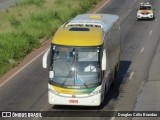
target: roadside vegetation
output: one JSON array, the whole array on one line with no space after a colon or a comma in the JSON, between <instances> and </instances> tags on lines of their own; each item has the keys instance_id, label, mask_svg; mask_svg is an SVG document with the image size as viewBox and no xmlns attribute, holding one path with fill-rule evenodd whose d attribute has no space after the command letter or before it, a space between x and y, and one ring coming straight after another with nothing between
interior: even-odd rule
<instances>
[{"instance_id":1,"label":"roadside vegetation","mask_svg":"<svg viewBox=\"0 0 160 120\"><path fill-rule=\"evenodd\" d=\"M41 43L53 36L58 27L78 14L83 13L94 7L94 5L98 3L98 2L102 0L18 0L18 2L13 6L5 10L0 12L0 66L0 76L1 76L9 70L15 66L28 54L35 48L36 48L40 47Z\"/></svg>"}]
</instances>

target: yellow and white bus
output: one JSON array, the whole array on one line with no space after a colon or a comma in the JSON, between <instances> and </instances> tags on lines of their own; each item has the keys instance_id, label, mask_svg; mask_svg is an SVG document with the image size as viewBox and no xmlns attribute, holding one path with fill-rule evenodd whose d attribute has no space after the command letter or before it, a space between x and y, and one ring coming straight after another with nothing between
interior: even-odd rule
<instances>
[{"instance_id":1,"label":"yellow and white bus","mask_svg":"<svg viewBox=\"0 0 160 120\"><path fill-rule=\"evenodd\" d=\"M48 97L49 103L55 105L66 105L89 106L98 106L104 101L104 97L111 85L115 80L116 75L118 70L120 54L120 33L119 18L117 15L105 14L83 14L77 16L73 19L60 27L55 34L52 41L51 48L44 54L43 59L43 69L49 67Z\"/></svg>"}]
</instances>

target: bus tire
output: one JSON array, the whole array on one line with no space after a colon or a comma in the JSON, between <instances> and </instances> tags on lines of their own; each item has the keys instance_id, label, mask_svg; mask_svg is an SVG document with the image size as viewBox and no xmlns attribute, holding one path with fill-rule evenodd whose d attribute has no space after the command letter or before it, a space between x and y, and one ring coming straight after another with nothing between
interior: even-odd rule
<instances>
[{"instance_id":1,"label":"bus tire","mask_svg":"<svg viewBox=\"0 0 160 120\"><path fill-rule=\"evenodd\" d=\"M119 89L115 91L113 95L113 98L116 99L117 99L117 98L119 95Z\"/></svg>"},{"instance_id":2,"label":"bus tire","mask_svg":"<svg viewBox=\"0 0 160 120\"><path fill-rule=\"evenodd\" d=\"M101 105L104 105L106 101L107 89L105 84L105 88L103 96L103 100Z\"/></svg>"},{"instance_id":3,"label":"bus tire","mask_svg":"<svg viewBox=\"0 0 160 120\"><path fill-rule=\"evenodd\" d=\"M115 67L113 80L112 82L112 86L114 86L116 84L116 80L118 71L118 63Z\"/></svg>"}]
</instances>

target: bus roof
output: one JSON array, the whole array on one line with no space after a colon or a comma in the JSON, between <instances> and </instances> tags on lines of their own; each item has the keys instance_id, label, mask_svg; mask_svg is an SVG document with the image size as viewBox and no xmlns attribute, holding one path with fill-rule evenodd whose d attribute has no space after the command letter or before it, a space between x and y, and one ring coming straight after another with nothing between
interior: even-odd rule
<instances>
[{"instance_id":1,"label":"bus roof","mask_svg":"<svg viewBox=\"0 0 160 120\"><path fill-rule=\"evenodd\" d=\"M117 15L105 14L83 14L77 16L67 23L61 26L57 31L52 42L54 44L64 45L73 46L97 46L102 44L103 42L103 32L106 33L119 18Z\"/></svg>"},{"instance_id":2,"label":"bus roof","mask_svg":"<svg viewBox=\"0 0 160 120\"><path fill-rule=\"evenodd\" d=\"M52 41L53 44L63 45L70 46L97 46L102 44L103 30L100 28L90 27L86 28L88 27L68 27L70 26L66 27L59 28L54 37Z\"/></svg>"},{"instance_id":3,"label":"bus roof","mask_svg":"<svg viewBox=\"0 0 160 120\"><path fill-rule=\"evenodd\" d=\"M105 32L109 30L114 23L119 19L119 16L110 14L81 14L83 15L79 15L74 18L64 26L68 26L81 25L85 26L88 25L92 25L96 27L101 27Z\"/></svg>"}]
</instances>

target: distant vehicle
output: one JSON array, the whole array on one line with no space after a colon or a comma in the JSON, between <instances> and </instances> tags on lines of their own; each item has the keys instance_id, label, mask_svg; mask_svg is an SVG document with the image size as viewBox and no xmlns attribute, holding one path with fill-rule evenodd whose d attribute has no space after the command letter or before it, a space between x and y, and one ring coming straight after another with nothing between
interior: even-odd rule
<instances>
[{"instance_id":1,"label":"distant vehicle","mask_svg":"<svg viewBox=\"0 0 160 120\"><path fill-rule=\"evenodd\" d=\"M119 67L120 49L120 33L119 18L117 15L103 14L83 14L75 17L75 18L61 26L56 32L52 41L51 48L44 54L43 59L43 68L47 68L47 59L49 59L49 72L48 95L49 103L55 105L66 105L89 106L99 106L104 100L105 96L111 85L111 84L115 82L117 73Z\"/></svg>"},{"instance_id":2,"label":"distant vehicle","mask_svg":"<svg viewBox=\"0 0 160 120\"><path fill-rule=\"evenodd\" d=\"M137 17L138 21L140 19L154 19L155 17L154 9L153 9L152 5L148 2L144 3L140 3L139 8L137 10Z\"/></svg>"}]
</instances>

